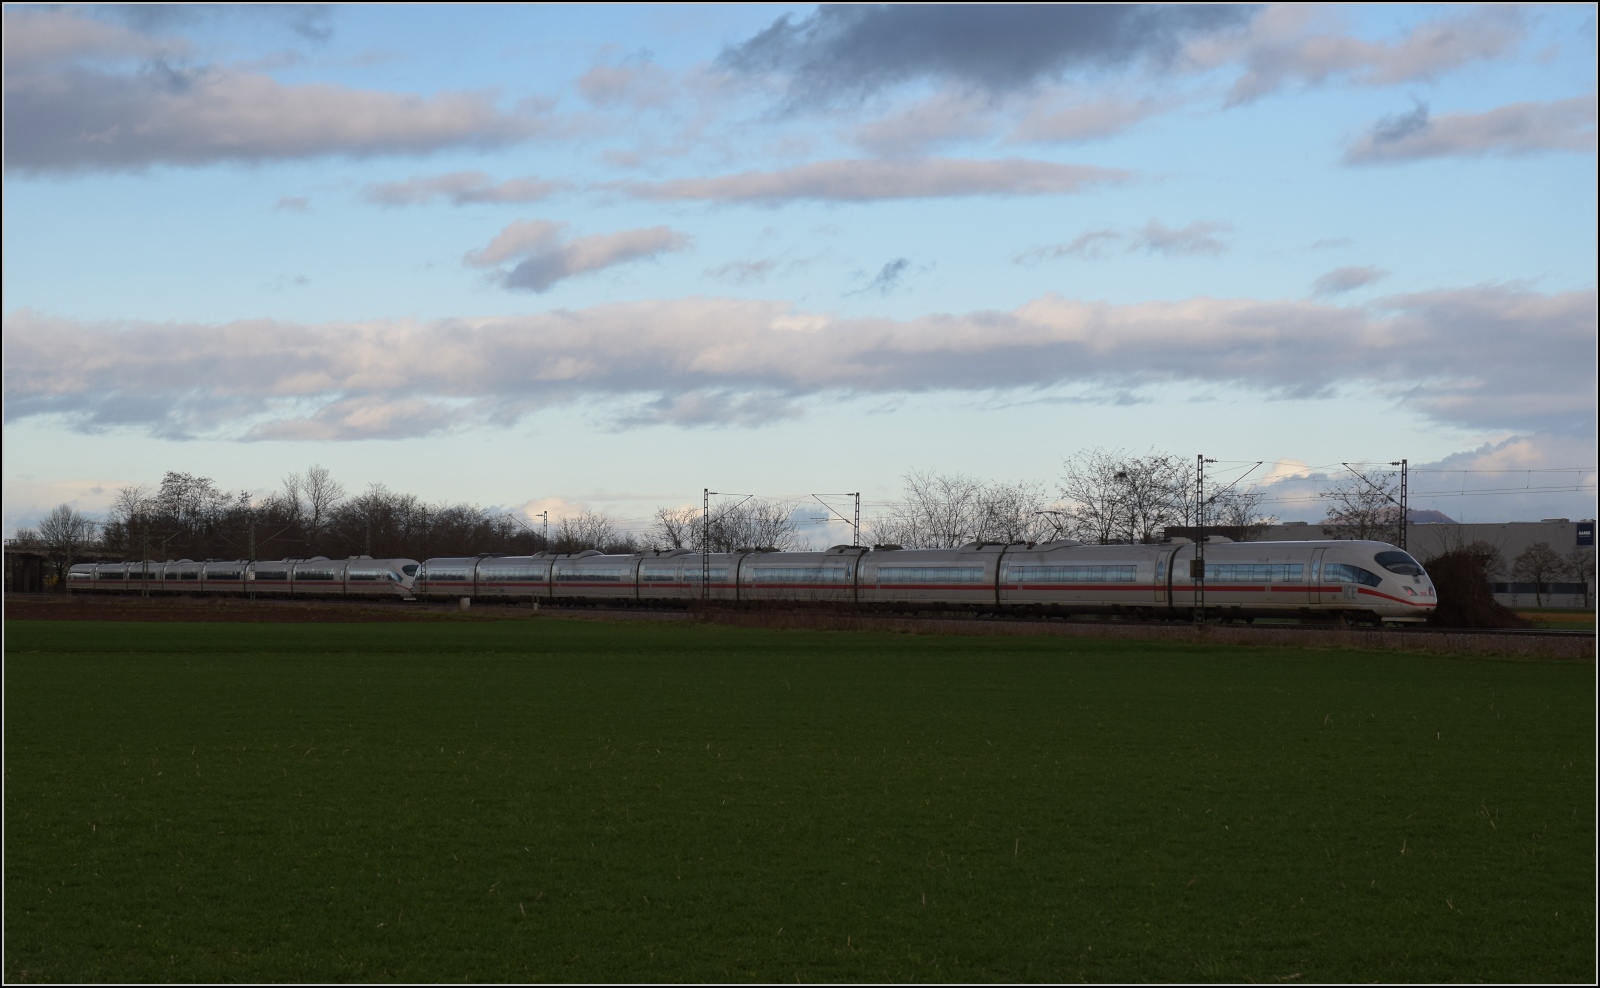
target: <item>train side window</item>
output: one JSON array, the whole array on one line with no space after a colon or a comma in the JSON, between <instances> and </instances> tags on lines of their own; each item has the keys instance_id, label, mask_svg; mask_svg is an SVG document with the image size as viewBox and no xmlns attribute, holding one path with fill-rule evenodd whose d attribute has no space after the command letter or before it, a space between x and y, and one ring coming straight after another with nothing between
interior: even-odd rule
<instances>
[{"instance_id":1,"label":"train side window","mask_svg":"<svg viewBox=\"0 0 1600 988\"><path fill-rule=\"evenodd\" d=\"M1381 585L1381 577L1361 567L1343 563L1324 563L1323 568L1323 575L1325 582L1338 583L1352 583L1374 587Z\"/></svg>"}]
</instances>

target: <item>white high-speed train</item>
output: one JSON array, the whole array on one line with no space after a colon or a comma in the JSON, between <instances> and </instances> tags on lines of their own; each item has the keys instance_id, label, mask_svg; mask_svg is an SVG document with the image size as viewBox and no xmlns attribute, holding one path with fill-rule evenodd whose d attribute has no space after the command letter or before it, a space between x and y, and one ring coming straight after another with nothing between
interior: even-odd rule
<instances>
[{"instance_id":1,"label":"white high-speed train","mask_svg":"<svg viewBox=\"0 0 1600 988\"><path fill-rule=\"evenodd\" d=\"M1195 579L1199 546L1185 540L1145 545L1088 545L1075 542L972 544L948 551L838 546L819 552L747 551L709 555L686 549L610 556L596 552L428 559L373 559L164 564L160 579L144 578L140 562L73 566L70 585L73 590L118 592L163 591L345 596L609 603L687 602L698 599L731 602L777 601L1050 613L1108 613L1147 617L1191 617L1196 606L1224 618L1298 617L1390 622L1422 622L1438 603L1435 588L1421 565L1405 551L1386 543L1362 541L1236 542L1212 536L1204 545L1204 580Z\"/></svg>"}]
</instances>

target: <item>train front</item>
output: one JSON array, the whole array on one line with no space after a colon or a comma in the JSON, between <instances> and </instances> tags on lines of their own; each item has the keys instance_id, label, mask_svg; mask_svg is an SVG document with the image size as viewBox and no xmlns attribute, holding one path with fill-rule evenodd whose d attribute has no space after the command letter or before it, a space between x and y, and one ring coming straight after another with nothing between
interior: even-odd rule
<instances>
[{"instance_id":1,"label":"train front","mask_svg":"<svg viewBox=\"0 0 1600 988\"><path fill-rule=\"evenodd\" d=\"M1387 543L1371 542L1348 542L1331 545L1323 559L1319 583L1323 585L1340 584L1345 599L1355 603L1355 608L1371 614L1385 622L1419 623L1426 620L1438 605L1436 588L1421 564L1406 551Z\"/></svg>"}]
</instances>

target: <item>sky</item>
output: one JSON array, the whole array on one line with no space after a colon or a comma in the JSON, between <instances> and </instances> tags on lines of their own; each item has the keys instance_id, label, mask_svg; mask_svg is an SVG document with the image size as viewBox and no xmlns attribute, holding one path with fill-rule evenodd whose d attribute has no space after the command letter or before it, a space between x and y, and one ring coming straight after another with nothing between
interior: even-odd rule
<instances>
[{"instance_id":1,"label":"sky","mask_svg":"<svg viewBox=\"0 0 1600 988\"><path fill-rule=\"evenodd\" d=\"M1284 520L1321 518L1315 491L1341 476L1407 459L1413 503L1468 522L1594 517L1596 496L1596 54L1593 6L37 6L4 7L4 529L8 536L62 503L101 515L117 489L181 470L263 497L288 473L321 463L353 493L370 485L534 515L603 510L640 529L658 507L699 504L702 490L790 499L861 491L868 515L894 500L914 469L1055 486L1064 458L1091 447L1214 458L1213 476L1259 488Z\"/></svg>"}]
</instances>

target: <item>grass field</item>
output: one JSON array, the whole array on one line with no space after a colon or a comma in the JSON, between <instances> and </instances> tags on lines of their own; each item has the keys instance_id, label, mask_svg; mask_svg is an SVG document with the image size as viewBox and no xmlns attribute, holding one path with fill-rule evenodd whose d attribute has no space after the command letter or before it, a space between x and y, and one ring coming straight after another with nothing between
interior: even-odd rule
<instances>
[{"instance_id":1,"label":"grass field","mask_svg":"<svg viewBox=\"0 0 1600 988\"><path fill-rule=\"evenodd\" d=\"M473 624L155 624L8 622L5 676L5 980L99 980L757 980L1592 981L1595 973L1595 666L1336 651L1230 648L1077 639L947 637L535 619Z\"/></svg>"}]
</instances>

